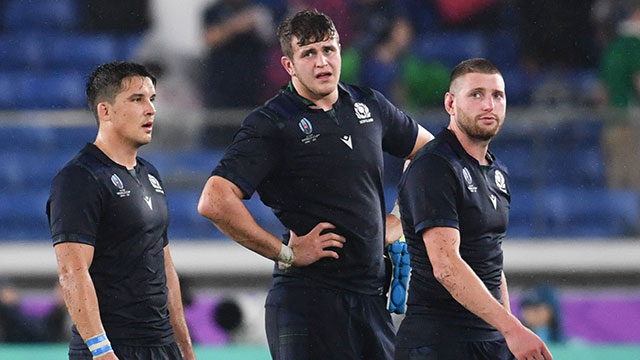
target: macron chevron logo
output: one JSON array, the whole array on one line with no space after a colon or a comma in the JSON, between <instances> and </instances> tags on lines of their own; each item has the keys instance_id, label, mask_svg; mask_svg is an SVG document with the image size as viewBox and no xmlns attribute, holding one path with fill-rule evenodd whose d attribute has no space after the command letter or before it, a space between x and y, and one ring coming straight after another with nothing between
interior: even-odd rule
<instances>
[{"instance_id":1,"label":"macron chevron logo","mask_svg":"<svg viewBox=\"0 0 640 360\"><path fill-rule=\"evenodd\" d=\"M340 140L352 150L353 150L351 136L349 135L345 135L340 138Z\"/></svg>"}]
</instances>

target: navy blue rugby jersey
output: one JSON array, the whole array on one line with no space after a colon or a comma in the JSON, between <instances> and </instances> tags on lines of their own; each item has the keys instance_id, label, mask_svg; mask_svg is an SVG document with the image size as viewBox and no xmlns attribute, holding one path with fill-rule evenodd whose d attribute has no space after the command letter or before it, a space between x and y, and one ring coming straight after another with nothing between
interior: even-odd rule
<instances>
[{"instance_id":1,"label":"navy blue rugby jersey","mask_svg":"<svg viewBox=\"0 0 640 360\"><path fill-rule=\"evenodd\" d=\"M154 166L138 156L133 174L123 166L115 163L93 144L88 144L61 169L52 182L50 198L47 203L47 211L54 246L64 242L75 242L94 246L94 256L89 271L95 287L99 303L101 319L110 340L115 343L137 345L152 345L173 342L173 332L169 317L165 267L164 262L164 247L168 245L167 230L169 220L167 203L160 176Z\"/></svg>"},{"instance_id":2,"label":"navy blue rugby jersey","mask_svg":"<svg viewBox=\"0 0 640 360\"><path fill-rule=\"evenodd\" d=\"M416 140L418 124L394 106L378 91L339 83L339 100L330 111L310 108L311 103L297 94L291 85L253 112L246 118L224 156L212 174L226 178L241 188L247 199L257 190L263 203L270 207L284 226L299 235L305 235L320 222L330 222L336 226L335 232L347 237L343 249L335 249L341 259L325 258L305 267L292 268L284 272L275 268L276 281L303 281L368 294L380 294L383 288L385 269L383 259L385 205L383 187L383 151L398 157L407 157L412 150Z\"/></svg>"},{"instance_id":3,"label":"navy blue rugby jersey","mask_svg":"<svg viewBox=\"0 0 640 360\"><path fill-rule=\"evenodd\" d=\"M464 150L454 134L446 128L418 153L401 178L399 189L399 201L404 233L410 251L412 271L407 302L408 310L405 328L414 327L413 331L399 332L399 343L406 341L403 337L407 332L422 339L430 337L446 341L448 335L468 341L489 340L502 337L495 329L459 304L435 278L422 237L424 231L433 227L453 227L460 231L460 254L482 281L496 299L501 302L501 275L503 267L502 243L507 229L510 204L509 180L506 168L488 152L490 166L482 166ZM425 343L411 343L415 346L423 346ZM426 322L421 316L429 318Z\"/></svg>"}]
</instances>

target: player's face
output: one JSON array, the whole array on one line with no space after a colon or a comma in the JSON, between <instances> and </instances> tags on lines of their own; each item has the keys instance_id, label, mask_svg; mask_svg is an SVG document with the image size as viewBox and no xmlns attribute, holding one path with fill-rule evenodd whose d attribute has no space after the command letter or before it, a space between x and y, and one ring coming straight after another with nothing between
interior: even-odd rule
<instances>
[{"instance_id":1,"label":"player's face","mask_svg":"<svg viewBox=\"0 0 640 360\"><path fill-rule=\"evenodd\" d=\"M110 107L110 118L112 122L112 127L118 137L124 141L138 147L151 142L153 124L156 112L154 105L156 95L154 86L150 78L146 77L135 76L123 79L123 90L115 96L115 101Z\"/></svg>"},{"instance_id":2,"label":"player's face","mask_svg":"<svg viewBox=\"0 0 640 360\"><path fill-rule=\"evenodd\" d=\"M302 46L297 45L298 39L294 36L292 39L292 44L293 54L291 60L287 57L282 57L282 64L290 75L293 83L296 89L300 95L312 101L322 99L337 94L337 84L340 77L341 63L340 46L336 37L324 41L312 43Z\"/></svg>"},{"instance_id":3,"label":"player's face","mask_svg":"<svg viewBox=\"0 0 640 360\"><path fill-rule=\"evenodd\" d=\"M458 127L468 136L473 139L483 141L488 141L498 133L504 121L506 110L506 101L504 80L500 74L468 73L456 79L452 85L454 118Z\"/></svg>"}]
</instances>

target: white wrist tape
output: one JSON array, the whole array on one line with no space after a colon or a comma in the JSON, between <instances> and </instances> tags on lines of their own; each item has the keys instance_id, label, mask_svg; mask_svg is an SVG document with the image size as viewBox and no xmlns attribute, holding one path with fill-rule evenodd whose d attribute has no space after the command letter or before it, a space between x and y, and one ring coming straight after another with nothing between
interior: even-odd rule
<instances>
[{"instance_id":1,"label":"white wrist tape","mask_svg":"<svg viewBox=\"0 0 640 360\"><path fill-rule=\"evenodd\" d=\"M279 255L278 253L277 261L280 269L286 270L287 269L293 265L295 257L294 253L291 247L288 246L283 243Z\"/></svg>"},{"instance_id":2,"label":"white wrist tape","mask_svg":"<svg viewBox=\"0 0 640 360\"><path fill-rule=\"evenodd\" d=\"M398 219L399 221L401 218L398 202L396 201L392 210L390 213L392 215Z\"/></svg>"}]
</instances>

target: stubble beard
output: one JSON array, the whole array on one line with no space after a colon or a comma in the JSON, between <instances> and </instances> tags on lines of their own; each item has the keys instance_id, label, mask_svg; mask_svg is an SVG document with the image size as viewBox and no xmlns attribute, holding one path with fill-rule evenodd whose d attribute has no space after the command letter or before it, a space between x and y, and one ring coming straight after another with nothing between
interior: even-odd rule
<instances>
[{"instance_id":1,"label":"stubble beard","mask_svg":"<svg viewBox=\"0 0 640 360\"><path fill-rule=\"evenodd\" d=\"M495 126L488 128L484 128L479 125L479 120L473 118L462 111L459 108L457 112L459 115L456 120L458 127L468 136L472 139L480 141L487 142L497 135L501 128L502 124L501 119L497 119Z\"/></svg>"}]
</instances>

